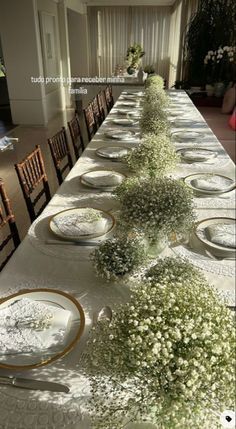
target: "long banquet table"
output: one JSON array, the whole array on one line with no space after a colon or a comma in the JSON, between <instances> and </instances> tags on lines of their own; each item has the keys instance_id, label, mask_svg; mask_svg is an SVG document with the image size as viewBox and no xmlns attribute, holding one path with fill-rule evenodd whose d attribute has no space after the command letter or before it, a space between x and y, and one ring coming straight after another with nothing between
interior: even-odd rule
<instances>
[{"instance_id":1,"label":"long banquet table","mask_svg":"<svg viewBox=\"0 0 236 429\"><path fill-rule=\"evenodd\" d=\"M120 208L111 193L84 187L79 179L82 173L95 168L108 168L129 175L126 165L97 157L95 151L99 147L118 143L103 136L106 129L119 127L111 121L119 116L117 109L122 108L122 93L118 100L104 122L40 217L32 224L27 235L1 274L0 281L1 298L24 289L50 288L67 292L79 300L85 312L86 322L84 334L71 353L55 362L40 368L13 373L19 376L52 381L68 385L71 389L69 394L23 390L0 385L0 429L52 429L56 428L79 429L89 429L89 424L82 411L84 399L89 395L87 381L80 371L80 358L86 343L94 312L106 305L113 307L115 304L124 302L128 299L130 291L127 285L117 283L107 284L95 275L89 256L92 248L87 246L53 245L45 244L48 239L53 238L48 228L48 219L54 214L66 208L81 207L92 207L114 212ZM182 178L190 174L201 172L215 172L232 178L236 177L234 164L184 91L169 91L171 102L180 108L180 120L185 115L195 122L187 129L201 131L201 141L188 143L188 146L209 148L218 152L218 156L214 162L186 164L181 162L171 175L176 178ZM218 288L226 297L230 305L233 305L235 269L233 260L216 260L208 255L188 248L182 244L164 250L160 257L168 255L185 257L202 270L210 283ZM235 195L233 190L228 196L194 198L195 209L197 220L217 216L234 217ZM131 147L138 143L118 142L119 145ZM177 119L171 130L181 130ZM184 143L173 141L177 149L184 147ZM0 374L12 374L12 372L1 369Z\"/></svg>"}]
</instances>

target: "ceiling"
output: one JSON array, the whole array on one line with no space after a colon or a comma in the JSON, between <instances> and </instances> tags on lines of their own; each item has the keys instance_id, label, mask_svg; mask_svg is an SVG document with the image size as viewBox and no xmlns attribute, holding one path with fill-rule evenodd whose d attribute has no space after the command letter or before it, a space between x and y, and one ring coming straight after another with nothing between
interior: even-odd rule
<instances>
[{"instance_id":1,"label":"ceiling","mask_svg":"<svg viewBox=\"0 0 236 429\"><path fill-rule=\"evenodd\" d=\"M169 6L174 4L176 0L128 0L130 1L124 0L83 0L83 3L87 4L89 6L103 6L101 5L108 6L133 6L137 5L142 6L151 6L149 5L156 6Z\"/></svg>"}]
</instances>

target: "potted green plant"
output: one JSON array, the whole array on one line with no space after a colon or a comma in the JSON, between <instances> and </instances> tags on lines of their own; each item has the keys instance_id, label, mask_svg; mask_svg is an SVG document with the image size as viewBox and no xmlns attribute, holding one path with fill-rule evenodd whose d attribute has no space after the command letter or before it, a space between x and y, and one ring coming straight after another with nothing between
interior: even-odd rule
<instances>
[{"instance_id":1,"label":"potted green plant","mask_svg":"<svg viewBox=\"0 0 236 429\"><path fill-rule=\"evenodd\" d=\"M143 57L145 53L142 48L140 44L136 44L132 45L127 49L126 60L128 66L127 69L127 73L131 75L135 73L135 72L138 68L142 57Z\"/></svg>"},{"instance_id":2,"label":"potted green plant","mask_svg":"<svg viewBox=\"0 0 236 429\"><path fill-rule=\"evenodd\" d=\"M144 68L144 72L148 74L148 76L154 74L155 74L155 70L154 65L150 64L152 65L146 65Z\"/></svg>"},{"instance_id":3,"label":"potted green plant","mask_svg":"<svg viewBox=\"0 0 236 429\"><path fill-rule=\"evenodd\" d=\"M236 4L234 0L200 0L196 14L191 19L186 31L184 43L185 61L185 79L189 80L192 86L201 86L212 82L206 82L206 75L204 67L204 58L208 50L216 51L219 46L229 46L233 45L235 35L234 35Z\"/></svg>"}]
</instances>

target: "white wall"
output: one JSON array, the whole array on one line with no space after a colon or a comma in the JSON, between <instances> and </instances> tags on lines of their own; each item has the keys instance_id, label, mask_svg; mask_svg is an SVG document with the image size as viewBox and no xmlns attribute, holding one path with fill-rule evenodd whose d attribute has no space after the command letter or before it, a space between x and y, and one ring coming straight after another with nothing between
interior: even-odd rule
<instances>
[{"instance_id":1,"label":"white wall","mask_svg":"<svg viewBox=\"0 0 236 429\"><path fill-rule=\"evenodd\" d=\"M65 100L61 83L51 83L44 86L44 100L43 100L46 111L46 117L48 122L52 118L61 110L65 108ZM58 6L56 2L52 0L37 0L37 5L39 18L44 14L48 14L55 17L55 36L57 64L54 68L55 72L55 77L61 77L63 72L62 69L61 45L60 43L58 18ZM44 76L47 77L47 66L49 60L47 60L45 53L43 49L43 41L42 39L45 32L41 24L38 27L41 42L40 53L42 55L43 63ZM49 75L48 77L54 77Z\"/></svg>"},{"instance_id":2,"label":"white wall","mask_svg":"<svg viewBox=\"0 0 236 429\"><path fill-rule=\"evenodd\" d=\"M68 24L69 46L70 54L71 76L74 77L79 77L88 76L89 72L88 44L88 36L87 19L87 15L78 13L69 9L67 11L68 20Z\"/></svg>"},{"instance_id":3,"label":"white wall","mask_svg":"<svg viewBox=\"0 0 236 429\"><path fill-rule=\"evenodd\" d=\"M42 72L42 62L39 53L39 40L36 26L37 10L35 0L22 0L18 2L14 0L0 1L0 22L2 46L6 68L8 86L12 117L15 124L44 124L46 119L43 101L43 90L40 85L36 85L31 82L31 76L39 76Z\"/></svg>"}]
</instances>

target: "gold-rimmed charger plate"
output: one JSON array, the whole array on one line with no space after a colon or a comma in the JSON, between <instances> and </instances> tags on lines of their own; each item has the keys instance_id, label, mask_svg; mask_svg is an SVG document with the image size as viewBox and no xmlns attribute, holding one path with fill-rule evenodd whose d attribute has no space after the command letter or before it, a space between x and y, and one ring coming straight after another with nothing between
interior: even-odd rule
<instances>
[{"instance_id":1,"label":"gold-rimmed charger plate","mask_svg":"<svg viewBox=\"0 0 236 429\"><path fill-rule=\"evenodd\" d=\"M90 207L82 207L78 208L67 209L62 211L52 216L49 221L49 227L52 233L61 239L72 241L82 241L105 236L112 231L115 226L116 221L113 215L103 210ZM93 211L95 215L102 215L98 222L104 220L104 226L105 224L103 232L100 231L89 234L66 234L61 231L58 227L54 220L60 217L64 217L65 218L72 215L82 215L91 210Z\"/></svg>"},{"instance_id":2,"label":"gold-rimmed charger plate","mask_svg":"<svg viewBox=\"0 0 236 429\"><path fill-rule=\"evenodd\" d=\"M235 189L235 183L231 178L221 175L214 173L194 173L196 174L189 175L184 178L185 183L189 186L196 192L199 194L215 195L219 195L223 193L227 193L230 192ZM216 177L226 181L228 181L228 185L224 188L217 190L209 190L197 187L192 183L194 180L201 179L214 178L212 177Z\"/></svg>"},{"instance_id":3,"label":"gold-rimmed charger plate","mask_svg":"<svg viewBox=\"0 0 236 429\"><path fill-rule=\"evenodd\" d=\"M212 242L209 237L207 231L207 227L222 224L226 224L235 225L236 219L232 218L224 217L215 217L213 218L208 218L198 222L195 227L194 233L197 238L208 250L217 256L222 257L235 257L236 249L232 247L228 247Z\"/></svg>"},{"instance_id":4,"label":"gold-rimmed charger plate","mask_svg":"<svg viewBox=\"0 0 236 429\"><path fill-rule=\"evenodd\" d=\"M0 355L0 368L4 368L14 370L30 369L44 366L68 354L75 346L81 337L85 326L85 318L83 309L79 302L72 296L65 292L52 289L42 288L30 290L23 290L0 300L0 310L7 307L20 299L26 298L40 302L61 309L66 310L71 312L71 316L69 324L66 329L64 341L55 348L50 348L46 350L29 353L16 353Z\"/></svg>"},{"instance_id":5,"label":"gold-rimmed charger plate","mask_svg":"<svg viewBox=\"0 0 236 429\"><path fill-rule=\"evenodd\" d=\"M96 155L101 158L104 158L108 160L115 161L122 161L122 158L126 156L127 156L131 149L130 148L119 145L110 145L109 147L105 146L99 147L96 151Z\"/></svg>"},{"instance_id":6,"label":"gold-rimmed charger plate","mask_svg":"<svg viewBox=\"0 0 236 429\"><path fill-rule=\"evenodd\" d=\"M96 169L94 170L90 170L81 175L80 178L81 184L94 189L101 189L105 191L114 190L126 177L127 176L123 174L114 170L104 169ZM114 185L104 184L106 185L99 184L99 177L108 175L109 176L110 174L114 174L121 179L120 183L118 183ZM97 182L95 184L89 181L89 175L92 176L95 175Z\"/></svg>"},{"instance_id":7,"label":"gold-rimmed charger plate","mask_svg":"<svg viewBox=\"0 0 236 429\"><path fill-rule=\"evenodd\" d=\"M218 154L216 151L209 150L209 149L193 147L184 147L186 148L179 149L176 151L181 157L184 161L192 163L197 162L205 162L211 160L215 160L213 159L217 158ZM201 160L199 157L199 156L189 158L188 155L186 158L186 152L193 152L191 153L197 152L195 153L199 152L203 153L203 156ZM206 155L204 158L204 154Z\"/></svg>"}]
</instances>

